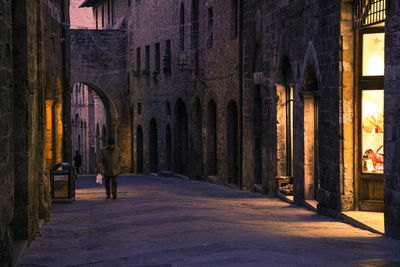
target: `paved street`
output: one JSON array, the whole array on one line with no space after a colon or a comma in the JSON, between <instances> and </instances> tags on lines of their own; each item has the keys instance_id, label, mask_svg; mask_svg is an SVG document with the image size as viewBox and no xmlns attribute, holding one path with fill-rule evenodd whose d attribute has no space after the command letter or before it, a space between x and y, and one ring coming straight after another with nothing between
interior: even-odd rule
<instances>
[{"instance_id":1,"label":"paved street","mask_svg":"<svg viewBox=\"0 0 400 267\"><path fill-rule=\"evenodd\" d=\"M241 191L196 181L186 181L174 178L135 176L119 177L119 194L117 200L106 200L103 187L95 183L95 177L80 177L77 182L77 200L72 204L53 204L51 221L41 228L41 234L31 245L22 259L21 266L205 266L400 266L400 242L321 216L309 211L263 195Z\"/></svg>"}]
</instances>

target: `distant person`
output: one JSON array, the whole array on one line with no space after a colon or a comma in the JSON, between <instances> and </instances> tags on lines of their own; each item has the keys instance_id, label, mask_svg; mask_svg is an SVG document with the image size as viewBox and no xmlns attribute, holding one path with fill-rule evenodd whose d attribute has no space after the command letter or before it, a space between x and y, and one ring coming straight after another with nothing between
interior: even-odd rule
<instances>
[{"instance_id":1,"label":"distant person","mask_svg":"<svg viewBox=\"0 0 400 267\"><path fill-rule=\"evenodd\" d=\"M80 175L80 168L82 164L82 161L81 156L78 150L77 149L75 156L73 160L74 160L74 164L78 175L79 173Z\"/></svg>"},{"instance_id":2,"label":"distant person","mask_svg":"<svg viewBox=\"0 0 400 267\"><path fill-rule=\"evenodd\" d=\"M103 174L105 179L105 187L107 198L108 200L110 197L110 181L112 185L112 191L113 199L117 199L117 177L121 172L120 168L121 158L121 153L119 148L115 145L115 141L113 138L109 138L107 144L108 144L106 148L101 150L98 159L98 173Z\"/></svg>"}]
</instances>

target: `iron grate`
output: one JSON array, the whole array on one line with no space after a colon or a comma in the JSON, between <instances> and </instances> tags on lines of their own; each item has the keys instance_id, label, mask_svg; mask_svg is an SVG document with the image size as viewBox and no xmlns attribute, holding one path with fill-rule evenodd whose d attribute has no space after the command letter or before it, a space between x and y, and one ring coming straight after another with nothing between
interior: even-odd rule
<instances>
[{"instance_id":1,"label":"iron grate","mask_svg":"<svg viewBox=\"0 0 400 267\"><path fill-rule=\"evenodd\" d=\"M386 0L355 0L353 10L353 25L354 29L357 29L380 23L385 21L386 13L385 15Z\"/></svg>"}]
</instances>

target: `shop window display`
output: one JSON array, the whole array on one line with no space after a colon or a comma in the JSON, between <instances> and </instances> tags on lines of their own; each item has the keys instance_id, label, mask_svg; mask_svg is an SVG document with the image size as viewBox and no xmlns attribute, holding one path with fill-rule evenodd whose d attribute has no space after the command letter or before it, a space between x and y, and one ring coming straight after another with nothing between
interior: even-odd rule
<instances>
[{"instance_id":1,"label":"shop window display","mask_svg":"<svg viewBox=\"0 0 400 267\"><path fill-rule=\"evenodd\" d=\"M384 105L384 90L363 90L362 93L362 144L362 171L365 173L376 173L383 174L384 166L384 151L383 147L384 139L384 115L383 111Z\"/></svg>"}]
</instances>

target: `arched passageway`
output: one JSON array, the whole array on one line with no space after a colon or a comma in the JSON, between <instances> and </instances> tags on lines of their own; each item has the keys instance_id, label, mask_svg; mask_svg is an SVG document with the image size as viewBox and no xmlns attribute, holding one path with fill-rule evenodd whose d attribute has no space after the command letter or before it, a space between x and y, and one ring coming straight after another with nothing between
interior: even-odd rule
<instances>
[{"instance_id":1,"label":"arched passageway","mask_svg":"<svg viewBox=\"0 0 400 267\"><path fill-rule=\"evenodd\" d=\"M143 173L143 134L142 127L139 125L136 130L136 167L137 173Z\"/></svg>"},{"instance_id":2,"label":"arched passageway","mask_svg":"<svg viewBox=\"0 0 400 267\"><path fill-rule=\"evenodd\" d=\"M215 101L211 100L208 105L207 112L207 175L217 175L217 114Z\"/></svg>"},{"instance_id":3,"label":"arched passageway","mask_svg":"<svg viewBox=\"0 0 400 267\"><path fill-rule=\"evenodd\" d=\"M116 113L110 100L104 92L99 88L91 84L82 82L76 82L72 88L71 95L71 104L70 108L71 112L71 140L71 146L72 150L80 152L82 160L81 172L86 173L96 173L96 156L99 152L101 148L105 147L107 142L107 137L112 137L117 138L111 133L115 130L113 123L116 117Z\"/></svg>"},{"instance_id":4,"label":"arched passageway","mask_svg":"<svg viewBox=\"0 0 400 267\"><path fill-rule=\"evenodd\" d=\"M158 172L158 140L157 125L155 120L154 118L150 120L149 135L149 171L154 173Z\"/></svg>"},{"instance_id":5,"label":"arched passageway","mask_svg":"<svg viewBox=\"0 0 400 267\"><path fill-rule=\"evenodd\" d=\"M227 141L228 163L228 183L234 184L236 185L240 185L239 177L238 172L239 163L238 158L238 111L237 104L232 100L229 104L227 110Z\"/></svg>"},{"instance_id":6,"label":"arched passageway","mask_svg":"<svg viewBox=\"0 0 400 267\"><path fill-rule=\"evenodd\" d=\"M186 107L184 103L180 98L176 103L174 112L175 118L174 146L175 164L175 172L185 174L187 174L188 168L188 116Z\"/></svg>"}]
</instances>

